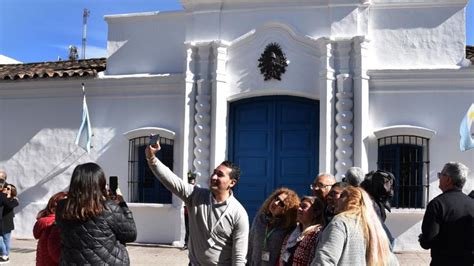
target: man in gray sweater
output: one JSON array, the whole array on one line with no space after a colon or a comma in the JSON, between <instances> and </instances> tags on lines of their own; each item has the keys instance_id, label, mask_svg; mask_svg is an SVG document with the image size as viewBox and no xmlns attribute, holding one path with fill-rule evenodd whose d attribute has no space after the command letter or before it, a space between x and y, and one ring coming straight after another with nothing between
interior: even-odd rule
<instances>
[{"instance_id":1,"label":"man in gray sweater","mask_svg":"<svg viewBox=\"0 0 474 266\"><path fill-rule=\"evenodd\" d=\"M154 155L160 148L159 143L146 147L145 153L150 168L154 174L170 191L183 200L188 209L190 234L188 245L190 261L192 265L245 265L248 245L249 222L247 212L237 199L233 196L232 189L237 183L240 176L240 168L228 161L224 161L211 173L209 188L201 188L187 183L177 176Z\"/></svg>"}]
</instances>

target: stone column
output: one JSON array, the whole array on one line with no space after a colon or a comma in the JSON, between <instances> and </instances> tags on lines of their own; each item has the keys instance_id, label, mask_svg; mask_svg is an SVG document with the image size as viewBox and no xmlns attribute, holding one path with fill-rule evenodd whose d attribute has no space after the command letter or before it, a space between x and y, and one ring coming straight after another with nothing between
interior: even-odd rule
<instances>
[{"instance_id":1,"label":"stone column","mask_svg":"<svg viewBox=\"0 0 474 266\"><path fill-rule=\"evenodd\" d=\"M363 36L358 36L353 38L353 46L351 58L352 64L353 82L354 104L354 165L361 167L364 171L368 172L368 157L366 144L364 142L369 135L370 126L369 119L369 77L367 74L369 55L369 41Z\"/></svg>"},{"instance_id":2,"label":"stone column","mask_svg":"<svg viewBox=\"0 0 474 266\"><path fill-rule=\"evenodd\" d=\"M182 173L186 173L190 170L194 171L193 167L194 155L193 149L194 149L193 141L194 137L194 132L195 98L197 83L196 85L196 80L197 76L196 71L197 48L193 45L187 42L186 47L186 62L185 85L185 89L183 97L183 101L181 103L185 108L183 120L183 166Z\"/></svg>"},{"instance_id":3,"label":"stone column","mask_svg":"<svg viewBox=\"0 0 474 266\"><path fill-rule=\"evenodd\" d=\"M352 80L350 74L339 74L337 77L337 91L336 96L337 100L336 107L337 112L336 117L337 126L336 127L336 139L335 143L337 148L335 153L336 157L335 169L336 171L335 175L337 180L342 180L346 172L353 164L352 158L353 152L352 146L353 140L352 134L353 130L352 120L353 118L353 114L352 110L353 106Z\"/></svg>"},{"instance_id":4,"label":"stone column","mask_svg":"<svg viewBox=\"0 0 474 266\"><path fill-rule=\"evenodd\" d=\"M320 59L320 74L319 72L320 82L319 86L320 88L320 132L319 141L320 145L319 158L319 172L333 172L334 160L333 156L334 152L334 93L334 85L335 75L333 49L333 42L327 38L321 38L317 40L320 52L319 61Z\"/></svg>"},{"instance_id":5,"label":"stone column","mask_svg":"<svg viewBox=\"0 0 474 266\"><path fill-rule=\"evenodd\" d=\"M194 170L197 176L198 180L202 177L207 178L210 172L210 150L211 104L211 86L209 78L210 63L211 49L209 43L200 43L195 45L199 51L197 55L199 59L197 69L198 69L199 77L196 83L197 86L195 102L194 131L194 158L193 162Z\"/></svg>"},{"instance_id":6,"label":"stone column","mask_svg":"<svg viewBox=\"0 0 474 266\"><path fill-rule=\"evenodd\" d=\"M228 104L227 100L228 94L227 72L226 68L227 58L227 49L228 45L225 43L216 41L212 43L212 53L210 74L211 78L212 109L211 114L212 114L211 125L211 152L210 161L212 168L226 159L227 143L227 115L228 111L227 108Z\"/></svg>"}]
</instances>

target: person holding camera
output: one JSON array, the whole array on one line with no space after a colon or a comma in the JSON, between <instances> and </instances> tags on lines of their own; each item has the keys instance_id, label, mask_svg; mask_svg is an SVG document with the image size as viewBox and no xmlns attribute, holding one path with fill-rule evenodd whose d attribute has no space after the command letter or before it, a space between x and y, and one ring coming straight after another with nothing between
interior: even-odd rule
<instances>
[{"instance_id":1,"label":"person holding camera","mask_svg":"<svg viewBox=\"0 0 474 266\"><path fill-rule=\"evenodd\" d=\"M62 245L60 259L60 265L130 265L130 260L125 244L136 240L137 232L132 213L119 193L116 200L109 199L109 193L107 192L105 174L100 166L92 162L76 166L72 175L67 198L58 202L56 213L56 222L59 227Z\"/></svg>"},{"instance_id":2,"label":"person holding camera","mask_svg":"<svg viewBox=\"0 0 474 266\"><path fill-rule=\"evenodd\" d=\"M0 193L0 211L1 215L0 232L0 250L1 254L0 259L0 264L9 263L9 258L11 233L14 229L14 221L13 223L14 214L13 209L19 205L17 197L16 198L17 192L15 186L6 182L7 175L4 170L0 170L0 189L2 189L2 193Z\"/></svg>"},{"instance_id":3,"label":"person holding camera","mask_svg":"<svg viewBox=\"0 0 474 266\"><path fill-rule=\"evenodd\" d=\"M149 167L157 178L173 193L183 200L188 209L190 235L188 244L189 258L192 265L245 265L248 245L249 224L247 212L233 194L232 189L237 183L240 177L240 168L228 161L222 162L211 174L209 188L202 188L189 184L177 176L156 157L155 153L161 149L158 140L149 144L145 151Z\"/></svg>"}]
</instances>

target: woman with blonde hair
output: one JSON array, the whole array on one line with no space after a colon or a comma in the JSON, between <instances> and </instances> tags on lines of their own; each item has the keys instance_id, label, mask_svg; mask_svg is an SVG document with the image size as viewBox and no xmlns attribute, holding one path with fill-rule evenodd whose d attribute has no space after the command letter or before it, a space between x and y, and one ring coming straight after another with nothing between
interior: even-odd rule
<instances>
[{"instance_id":1,"label":"woman with blonde hair","mask_svg":"<svg viewBox=\"0 0 474 266\"><path fill-rule=\"evenodd\" d=\"M248 253L247 257L248 261L247 265L276 265L279 259L280 250L285 236L295 228L296 224L297 212L300 201L296 192L287 188L279 188L272 193L265 201L255 217L250 230L249 238Z\"/></svg>"},{"instance_id":2,"label":"woman with blonde hair","mask_svg":"<svg viewBox=\"0 0 474 266\"><path fill-rule=\"evenodd\" d=\"M342 193L336 207L336 215L324 230L320 238L312 265L398 265L396 257L391 253L389 241L378 217L374 210L372 202L369 195L361 188L357 187L347 187Z\"/></svg>"},{"instance_id":3,"label":"woman with blonde hair","mask_svg":"<svg viewBox=\"0 0 474 266\"><path fill-rule=\"evenodd\" d=\"M284 266L304 266L309 265L314 255L314 250L320 234L325 224L324 214L325 206L324 200L318 197L310 196L304 196L301 200L297 215L298 226L285 238L284 243L281 250L280 261L279 265Z\"/></svg>"}]
</instances>

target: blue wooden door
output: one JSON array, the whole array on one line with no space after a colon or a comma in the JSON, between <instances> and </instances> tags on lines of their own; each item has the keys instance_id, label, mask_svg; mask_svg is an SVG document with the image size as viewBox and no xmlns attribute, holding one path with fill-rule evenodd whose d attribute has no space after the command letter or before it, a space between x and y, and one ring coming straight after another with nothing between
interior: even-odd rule
<instances>
[{"instance_id":1,"label":"blue wooden door","mask_svg":"<svg viewBox=\"0 0 474 266\"><path fill-rule=\"evenodd\" d=\"M234 191L238 199L245 207L251 220L267 197L278 187L287 187L293 189L301 196L310 194L309 186L318 171L319 127L319 102L298 97L282 96L273 96L248 99L230 104L229 138L229 159L237 163L242 169L241 178Z\"/></svg>"}]
</instances>

